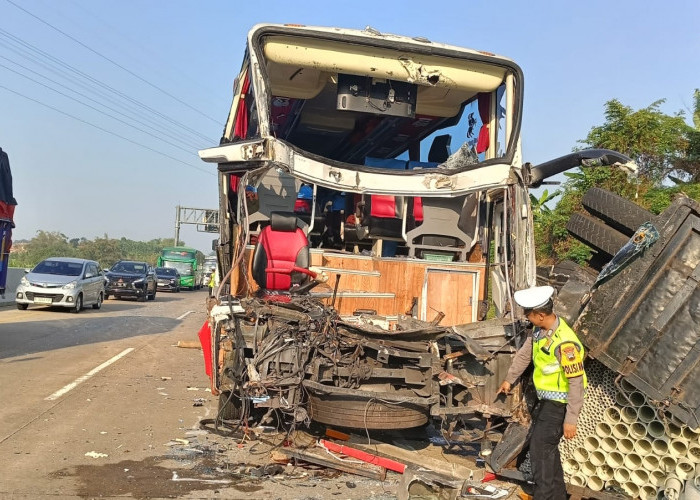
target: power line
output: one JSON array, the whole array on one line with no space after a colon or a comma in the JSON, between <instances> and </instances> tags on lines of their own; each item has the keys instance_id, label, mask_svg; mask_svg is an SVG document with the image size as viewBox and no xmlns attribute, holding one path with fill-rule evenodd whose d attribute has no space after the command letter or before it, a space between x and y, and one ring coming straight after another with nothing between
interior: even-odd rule
<instances>
[{"instance_id":1,"label":"power line","mask_svg":"<svg viewBox=\"0 0 700 500\"><path fill-rule=\"evenodd\" d=\"M36 53L52 62L89 81L115 94L119 97L149 112L158 116L164 120L206 140L210 142L210 138L200 133L148 106L112 87L100 81L55 57L12 34L0 28L0 35L10 39L12 42L17 43Z\"/></svg>"},{"instance_id":2,"label":"power line","mask_svg":"<svg viewBox=\"0 0 700 500\"><path fill-rule=\"evenodd\" d=\"M162 152L143 144L111 131L100 126L61 110L55 107L23 94L0 84L0 88L23 98L41 105L83 123L109 134L111 136L117 137L133 144L141 147L189 167L211 175L217 175L212 172L195 166L170 155Z\"/></svg>"},{"instance_id":3,"label":"power line","mask_svg":"<svg viewBox=\"0 0 700 500\"><path fill-rule=\"evenodd\" d=\"M15 70L1 63L0 66L26 79L44 87L87 107L107 116L137 130L151 136L183 151L188 153L192 153L192 149L186 149L179 144L173 143L168 140L125 121L77 99ZM79 95L80 96L123 116L132 120L134 119L117 110L98 102L98 101L73 90L62 84L37 73L30 69L23 66L0 55L0 58L7 60L49 81ZM142 123L144 126L148 127L148 125Z\"/></svg>"},{"instance_id":4,"label":"power line","mask_svg":"<svg viewBox=\"0 0 700 500\"><path fill-rule=\"evenodd\" d=\"M10 4L58 32L78 44L121 69L134 77L196 112L202 116L209 119L215 123L219 124L220 122L187 103L147 80L125 67L108 57L95 50L74 37L49 23L38 16L21 7L11 0L5 0Z\"/></svg>"}]
</instances>

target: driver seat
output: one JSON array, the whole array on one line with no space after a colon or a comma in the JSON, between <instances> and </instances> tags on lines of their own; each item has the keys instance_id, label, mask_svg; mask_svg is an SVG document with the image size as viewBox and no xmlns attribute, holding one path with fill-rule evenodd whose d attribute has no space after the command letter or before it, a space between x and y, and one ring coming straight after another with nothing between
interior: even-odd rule
<instances>
[{"instance_id":1,"label":"driver seat","mask_svg":"<svg viewBox=\"0 0 700 500\"><path fill-rule=\"evenodd\" d=\"M271 224L267 226L260 233L254 252L252 264L252 276L262 291L287 292L302 286L311 278L315 278L317 274L309 270L310 258L308 240L305 233L298 225L298 219L294 216L271 213Z\"/></svg>"}]
</instances>

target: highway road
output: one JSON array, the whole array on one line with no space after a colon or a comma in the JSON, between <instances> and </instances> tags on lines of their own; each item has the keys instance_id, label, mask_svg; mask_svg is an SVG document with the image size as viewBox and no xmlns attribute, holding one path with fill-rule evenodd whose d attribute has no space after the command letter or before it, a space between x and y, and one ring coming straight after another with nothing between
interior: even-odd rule
<instances>
[{"instance_id":1,"label":"highway road","mask_svg":"<svg viewBox=\"0 0 700 500\"><path fill-rule=\"evenodd\" d=\"M78 314L36 306L23 311L10 307L0 308L0 461L0 498L26 499L115 497L125 495L137 498L185 496L201 487L208 489L208 483L173 481L172 471L162 463L177 458L188 445L204 438L198 422L217 410L215 399L207 390L209 381L204 371L201 349L175 347L178 341L194 341L205 318L206 291L183 292L179 293L159 293L153 302L108 299L100 310L86 309Z\"/></svg>"}]
</instances>

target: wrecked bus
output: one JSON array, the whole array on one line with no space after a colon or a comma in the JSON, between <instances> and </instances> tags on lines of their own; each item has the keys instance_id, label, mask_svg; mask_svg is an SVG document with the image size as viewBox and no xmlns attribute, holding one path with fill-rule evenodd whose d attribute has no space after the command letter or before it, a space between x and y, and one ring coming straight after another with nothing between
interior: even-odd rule
<instances>
[{"instance_id":1,"label":"wrecked bus","mask_svg":"<svg viewBox=\"0 0 700 500\"><path fill-rule=\"evenodd\" d=\"M513 305L513 291L536 284L533 223L528 190L554 174L581 165L631 164L628 158L608 150L584 150L535 167L523 161L520 134L523 104L523 73L514 61L494 54L375 31L260 24L249 32L246 49L220 145L199 152L202 159L218 166L220 231L217 253L221 284L209 307L209 320L200 333L213 394L219 397L219 418L245 421L275 418L290 426L313 422L363 430L419 427L436 418L443 428L505 429L504 422L528 422L523 389L499 397L496 393L516 351L527 335L527 322ZM519 448L515 446L499 455L499 466L509 461Z\"/></svg>"}]
</instances>

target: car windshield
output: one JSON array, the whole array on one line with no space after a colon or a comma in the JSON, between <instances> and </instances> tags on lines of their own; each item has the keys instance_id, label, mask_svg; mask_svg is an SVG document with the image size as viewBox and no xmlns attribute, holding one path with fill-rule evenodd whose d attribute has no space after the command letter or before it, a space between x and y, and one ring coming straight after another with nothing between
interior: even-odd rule
<instances>
[{"instance_id":1,"label":"car windshield","mask_svg":"<svg viewBox=\"0 0 700 500\"><path fill-rule=\"evenodd\" d=\"M173 268L169 268L159 267L160 268L156 268L156 274L159 276L176 276L177 274L177 270Z\"/></svg>"},{"instance_id":2,"label":"car windshield","mask_svg":"<svg viewBox=\"0 0 700 500\"><path fill-rule=\"evenodd\" d=\"M174 269L178 271L180 275L187 276L192 275L192 263L188 262L166 261L164 264L165 267Z\"/></svg>"},{"instance_id":3,"label":"car windshield","mask_svg":"<svg viewBox=\"0 0 700 500\"><path fill-rule=\"evenodd\" d=\"M67 276L79 276L82 274L83 264L81 263L47 260L38 264L33 270L34 273L49 274Z\"/></svg>"},{"instance_id":4,"label":"car windshield","mask_svg":"<svg viewBox=\"0 0 700 500\"><path fill-rule=\"evenodd\" d=\"M139 274L143 274L146 272L146 268L145 264L139 263L122 262L115 264L111 270L115 272L122 272Z\"/></svg>"}]
</instances>

